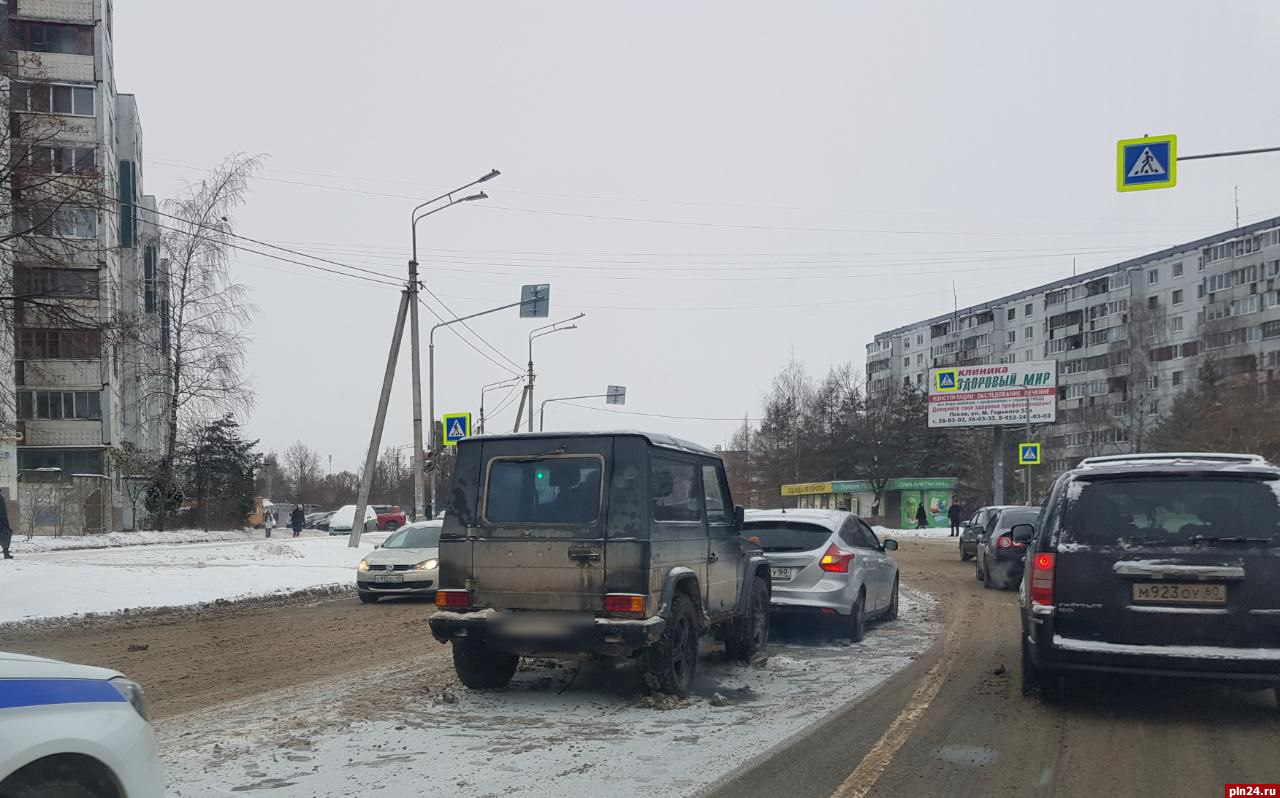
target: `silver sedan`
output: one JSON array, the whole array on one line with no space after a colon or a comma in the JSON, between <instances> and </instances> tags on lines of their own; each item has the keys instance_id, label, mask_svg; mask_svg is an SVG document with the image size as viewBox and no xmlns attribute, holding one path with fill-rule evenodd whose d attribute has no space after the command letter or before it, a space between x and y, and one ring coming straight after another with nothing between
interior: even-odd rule
<instances>
[{"instance_id":1,"label":"silver sedan","mask_svg":"<svg viewBox=\"0 0 1280 798\"><path fill-rule=\"evenodd\" d=\"M897 549L897 542L888 538L881 542L867 524L851 513L843 511L789 509L747 512L742 535L761 546L770 565L772 586L771 606L774 611L827 617L838 623L844 635L856 642L863 638L867 619L893 620L898 614L899 576L897 562L886 553Z\"/></svg>"},{"instance_id":2,"label":"silver sedan","mask_svg":"<svg viewBox=\"0 0 1280 798\"><path fill-rule=\"evenodd\" d=\"M429 520L409 524L389 535L383 543L359 562L356 573L358 593L361 601L368 603L376 602L381 596L414 594L433 596L439 584L439 544L442 520Z\"/></svg>"}]
</instances>

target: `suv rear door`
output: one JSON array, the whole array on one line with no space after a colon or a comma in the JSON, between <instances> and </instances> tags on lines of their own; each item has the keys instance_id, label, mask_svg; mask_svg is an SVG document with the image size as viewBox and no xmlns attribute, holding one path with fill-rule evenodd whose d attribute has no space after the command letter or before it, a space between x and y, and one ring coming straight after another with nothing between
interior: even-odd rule
<instances>
[{"instance_id":1,"label":"suv rear door","mask_svg":"<svg viewBox=\"0 0 1280 798\"><path fill-rule=\"evenodd\" d=\"M1066 493L1065 507L1051 510L1051 515L1059 515L1054 586L1055 632L1068 637L1122 644L1250 647L1280 638L1280 482L1240 474L1195 472L1188 474L1078 476Z\"/></svg>"},{"instance_id":2,"label":"suv rear door","mask_svg":"<svg viewBox=\"0 0 1280 798\"><path fill-rule=\"evenodd\" d=\"M493 608L593 612L601 610L605 591L606 557L605 532L607 509L604 487L611 476L613 438L601 437L506 439L483 442L480 488L476 516L478 526L471 532L473 597L476 606Z\"/></svg>"}]
</instances>

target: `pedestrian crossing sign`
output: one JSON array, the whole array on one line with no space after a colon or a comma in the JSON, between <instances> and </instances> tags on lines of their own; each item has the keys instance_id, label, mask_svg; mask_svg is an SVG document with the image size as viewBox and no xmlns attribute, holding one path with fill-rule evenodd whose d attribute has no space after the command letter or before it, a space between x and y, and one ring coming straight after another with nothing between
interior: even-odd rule
<instances>
[{"instance_id":1,"label":"pedestrian crossing sign","mask_svg":"<svg viewBox=\"0 0 1280 798\"><path fill-rule=\"evenodd\" d=\"M958 382L958 369L938 369L935 373L935 392L947 392L957 390Z\"/></svg>"},{"instance_id":2,"label":"pedestrian crossing sign","mask_svg":"<svg viewBox=\"0 0 1280 798\"><path fill-rule=\"evenodd\" d=\"M453 414L444 414L442 418L443 438L442 444L447 447L456 446L459 441L471 435L471 413L455 413Z\"/></svg>"},{"instance_id":3,"label":"pedestrian crossing sign","mask_svg":"<svg viewBox=\"0 0 1280 798\"><path fill-rule=\"evenodd\" d=\"M1123 192L1175 187L1176 183L1177 140L1175 135L1161 135L1118 141L1117 156L1117 190Z\"/></svg>"},{"instance_id":4,"label":"pedestrian crossing sign","mask_svg":"<svg viewBox=\"0 0 1280 798\"><path fill-rule=\"evenodd\" d=\"M1019 444L1019 465L1027 466L1032 465L1041 465L1041 443L1024 442Z\"/></svg>"}]
</instances>

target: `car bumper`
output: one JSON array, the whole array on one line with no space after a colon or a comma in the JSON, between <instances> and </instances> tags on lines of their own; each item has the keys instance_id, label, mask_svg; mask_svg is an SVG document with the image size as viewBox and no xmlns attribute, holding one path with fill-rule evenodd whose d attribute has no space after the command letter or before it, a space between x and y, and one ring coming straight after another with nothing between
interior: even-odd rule
<instances>
[{"instance_id":1,"label":"car bumper","mask_svg":"<svg viewBox=\"0 0 1280 798\"><path fill-rule=\"evenodd\" d=\"M959 550L964 554L972 556L976 556L978 545L977 539L967 540L961 537L959 541Z\"/></svg>"},{"instance_id":2,"label":"car bumper","mask_svg":"<svg viewBox=\"0 0 1280 798\"><path fill-rule=\"evenodd\" d=\"M772 587L770 606L772 611L784 613L804 613L834 610L837 614L850 615L856 594L852 591L847 583L823 580L811 588L787 588L784 583L774 583Z\"/></svg>"},{"instance_id":3,"label":"car bumper","mask_svg":"<svg viewBox=\"0 0 1280 798\"><path fill-rule=\"evenodd\" d=\"M394 575L403 577L400 582L378 582L370 578L375 572L368 572L357 572L357 588L361 591L383 594L426 594L435 595L437 584L437 571L420 572L414 571L395 572Z\"/></svg>"},{"instance_id":4,"label":"car bumper","mask_svg":"<svg viewBox=\"0 0 1280 798\"><path fill-rule=\"evenodd\" d=\"M534 635L515 634L506 630L502 621L520 613L501 613L491 609L464 613L442 611L434 614L429 620L431 631L436 640L443 643L460 637L484 642L495 649L524 655L543 654L590 653L614 656L625 655L653 644L659 640L665 627L665 620L658 616L640 620L607 619L566 613L554 632L543 631ZM542 617L556 619L554 613Z\"/></svg>"},{"instance_id":5,"label":"car bumper","mask_svg":"<svg viewBox=\"0 0 1280 798\"><path fill-rule=\"evenodd\" d=\"M1055 634L1028 647L1031 658L1038 667L1052 672L1096 672L1198 679L1208 681L1255 683L1280 686L1280 648L1241 648L1198 646L1170 646L1119 644L1070 638Z\"/></svg>"}]
</instances>

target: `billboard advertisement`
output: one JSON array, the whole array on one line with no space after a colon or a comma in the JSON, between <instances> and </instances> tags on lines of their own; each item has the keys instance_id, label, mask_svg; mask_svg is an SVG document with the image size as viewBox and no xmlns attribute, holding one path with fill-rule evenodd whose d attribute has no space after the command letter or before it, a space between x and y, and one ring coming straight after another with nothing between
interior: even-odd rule
<instances>
[{"instance_id":1,"label":"billboard advertisement","mask_svg":"<svg viewBox=\"0 0 1280 798\"><path fill-rule=\"evenodd\" d=\"M1007 426L1052 423L1056 421L1057 379L1057 362L1051 360L1016 363L935 368L930 371L929 410L929 428L990 426Z\"/></svg>"}]
</instances>

